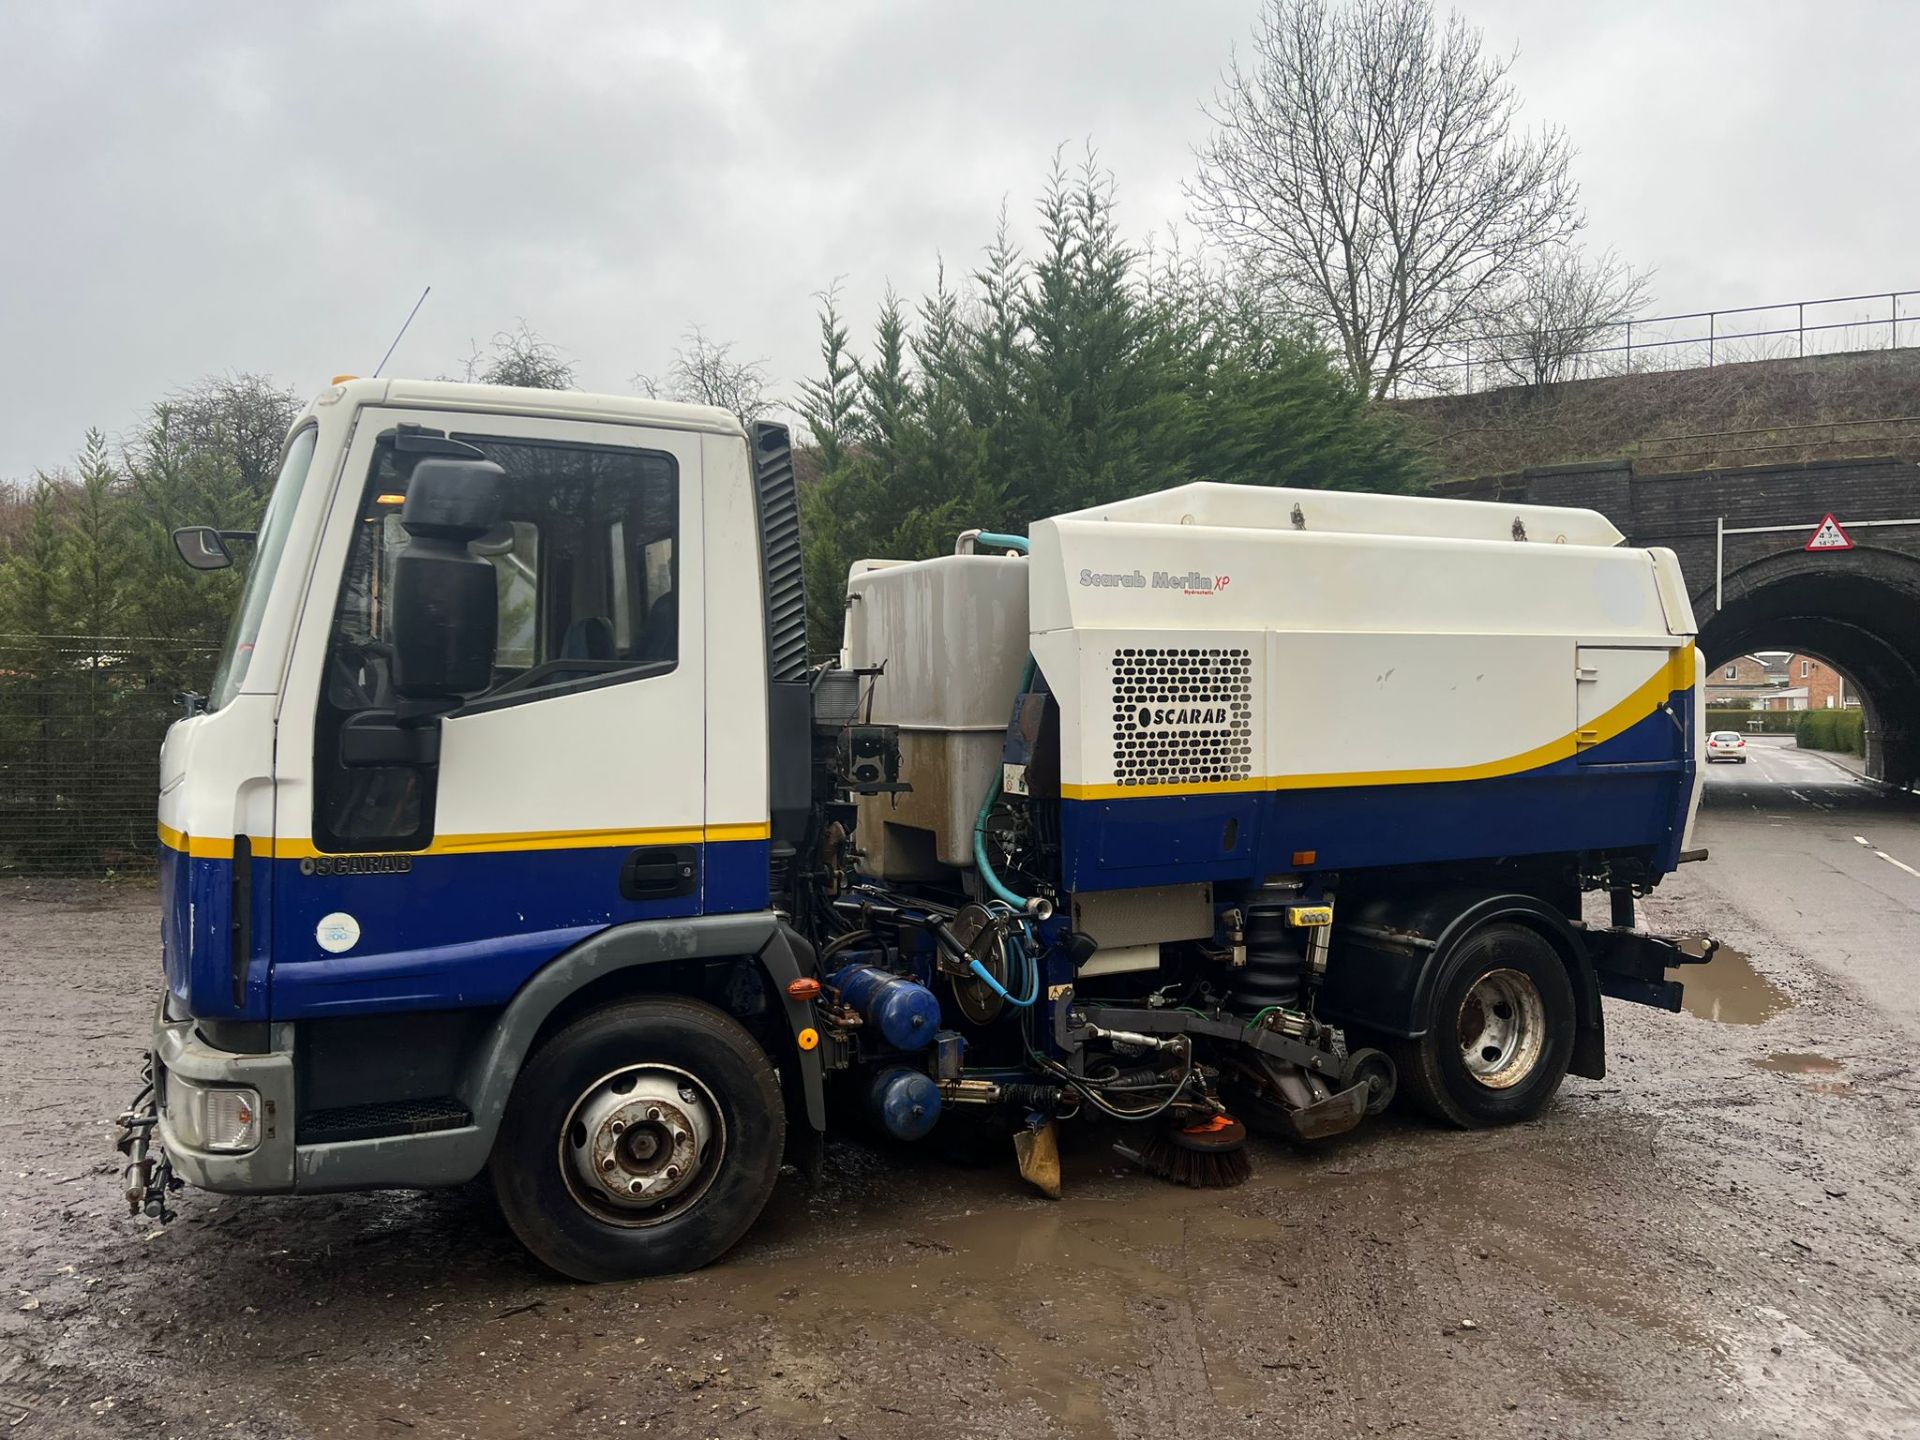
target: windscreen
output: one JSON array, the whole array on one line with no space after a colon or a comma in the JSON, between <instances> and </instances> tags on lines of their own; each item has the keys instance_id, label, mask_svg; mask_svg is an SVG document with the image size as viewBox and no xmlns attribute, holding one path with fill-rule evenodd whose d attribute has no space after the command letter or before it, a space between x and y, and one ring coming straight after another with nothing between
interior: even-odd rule
<instances>
[{"instance_id":1,"label":"windscreen","mask_svg":"<svg viewBox=\"0 0 1920 1440\"><path fill-rule=\"evenodd\" d=\"M294 436L287 448L256 540L253 557L212 683L207 706L209 711L220 709L239 692L246 675L269 596L315 450L318 427L309 425Z\"/></svg>"}]
</instances>

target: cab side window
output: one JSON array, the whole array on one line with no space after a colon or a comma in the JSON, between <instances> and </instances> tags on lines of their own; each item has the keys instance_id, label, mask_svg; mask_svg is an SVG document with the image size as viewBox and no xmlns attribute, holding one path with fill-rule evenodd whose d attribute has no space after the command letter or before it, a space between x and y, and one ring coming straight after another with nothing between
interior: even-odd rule
<instances>
[{"instance_id":1,"label":"cab side window","mask_svg":"<svg viewBox=\"0 0 1920 1440\"><path fill-rule=\"evenodd\" d=\"M490 687L455 713L473 713L605 685L641 681L676 668L681 646L677 597L678 483L672 458L645 450L460 435L449 438L482 453L506 472L502 524L470 545L495 568L499 616ZM425 765L344 765L340 753L340 731L362 711L393 711L391 582L394 559L409 540L401 522L408 478L420 455L383 436L367 481L334 619L316 733L315 844L326 851L422 849L433 838L434 767Z\"/></svg>"}]
</instances>

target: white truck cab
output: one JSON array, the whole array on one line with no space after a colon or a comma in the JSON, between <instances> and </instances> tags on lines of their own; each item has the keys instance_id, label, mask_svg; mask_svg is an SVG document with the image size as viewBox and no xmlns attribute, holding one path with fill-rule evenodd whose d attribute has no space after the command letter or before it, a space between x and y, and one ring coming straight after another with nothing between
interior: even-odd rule
<instances>
[{"instance_id":1,"label":"white truck cab","mask_svg":"<svg viewBox=\"0 0 1920 1440\"><path fill-rule=\"evenodd\" d=\"M291 1189L411 1181L418 1169L383 1163L389 1124L368 1107L406 1103L408 1135L432 1135L450 1159L435 1174L478 1171L492 1136L474 1127L472 1053L441 1025L397 1019L419 1011L470 1017L498 1012L555 956L618 923L768 914L767 625L757 582L760 539L746 434L721 410L639 400L424 382L349 379L324 391L293 426L232 629L202 710L172 726L163 748L159 807L167 994L161 1046L177 1098L200 1069L226 1066L208 1043L235 1045L262 1096L237 1144L181 1129L189 1107L161 1108L159 1126L175 1168L199 1184ZM407 497L439 479L452 481L443 554L420 554L424 521L409 536ZM417 1074L398 1103L367 1021L384 1026ZM457 621L410 654L399 600L410 584L430 622ZM309 1051L344 1037L362 1057L352 1065L295 1054L294 1031L312 1021ZM471 483L484 470L493 491L476 510Z\"/></svg>"}]
</instances>

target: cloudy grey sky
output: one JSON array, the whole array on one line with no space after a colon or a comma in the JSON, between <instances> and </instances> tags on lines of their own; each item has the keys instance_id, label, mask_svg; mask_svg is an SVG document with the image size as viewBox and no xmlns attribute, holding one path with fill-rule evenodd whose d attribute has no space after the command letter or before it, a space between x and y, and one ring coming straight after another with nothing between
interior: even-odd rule
<instances>
[{"instance_id":1,"label":"cloudy grey sky","mask_svg":"<svg viewBox=\"0 0 1920 1440\"><path fill-rule=\"evenodd\" d=\"M838 275L860 326L886 282L917 295L943 253L955 271L971 266L1005 195L1022 223L1054 147L1092 139L1119 180L1125 223L1139 235L1182 217L1181 181L1206 124L1197 107L1260 0L965 0L741 3L330 3L298 7L171 0L0 0L0 478L65 462L90 424L121 432L151 399L213 370L261 370L309 393L338 371L369 371L425 283L434 293L389 368L429 376L455 368L470 345L522 317L576 360L584 386L624 391L635 371L661 371L690 323L767 360L781 395L810 370L815 334L814 293ZM1516 76L1532 120L1564 124L1576 141L1592 239L1657 270L1657 305L1681 310L1920 285L1912 86L1920 3L1459 0L1495 48L1520 47Z\"/></svg>"}]
</instances>

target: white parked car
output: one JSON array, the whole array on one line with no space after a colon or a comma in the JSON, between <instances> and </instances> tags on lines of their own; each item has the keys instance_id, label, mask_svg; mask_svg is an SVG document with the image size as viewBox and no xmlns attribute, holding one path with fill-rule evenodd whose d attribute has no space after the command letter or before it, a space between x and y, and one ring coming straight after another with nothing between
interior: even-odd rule
<instances>
[{"instance_id":1,"label":"white parked car","mask_svg":"<svg viewBox=\"0 0 1920 1440\"><path fill-rule=\"evenodd\" d=\"M1736 732L1721 731L1710 734L1707 741L1706 754L1708 763L1725 760L1745 764L1747 759L1745 738Z\"/></svg>"}]
</instances>

